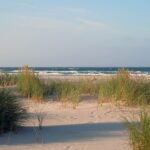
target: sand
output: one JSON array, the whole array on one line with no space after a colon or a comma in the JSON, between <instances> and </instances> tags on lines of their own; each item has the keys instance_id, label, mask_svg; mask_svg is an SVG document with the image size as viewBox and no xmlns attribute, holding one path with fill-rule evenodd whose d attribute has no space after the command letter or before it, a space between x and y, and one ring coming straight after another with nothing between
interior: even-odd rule
<instances>
[{"instance_id":1,"label":"sand","mask_svg":"<svg viewBox=\"0 0 150 150\"><path fill-rule=\"evenodd\" d=\"M42 79L48 80L46 79L55 80L63 80L72 81L76 81L91 80L105 80L110 79L116 75L114 74L105 74L103 75L40 75L38 76ZM132 79L137 79L138 81L139 77L141 79L150 80L150 75L134 74L130 74Z\"/></svg>"},{"instance_id":2,"label":"sand","mask_svg":"<svg viewBox=\"0 0 150 150\"><path fill-rule=\"evenodd\" d=\"M128 150L130 149L128 136L125 124L123 122L123 117L127 116L133 112L137 111L136 108L132 108L118 107L112 105L108 103L103 104L103 105L98 107L98 106L95 100L82 101L76 109L73 109L71 104L68 104L65 108L60 102L50 101L46 102L42 104L37 104L33 103L29 100L23 100L23 103L26 104L26 108L28 112L28 119L20 129L15 133L10 133L4 134L0 136L0 150ZM43 126L40 131L38 127L38 117L43 119Z\"/></svg>"}]
</instances>

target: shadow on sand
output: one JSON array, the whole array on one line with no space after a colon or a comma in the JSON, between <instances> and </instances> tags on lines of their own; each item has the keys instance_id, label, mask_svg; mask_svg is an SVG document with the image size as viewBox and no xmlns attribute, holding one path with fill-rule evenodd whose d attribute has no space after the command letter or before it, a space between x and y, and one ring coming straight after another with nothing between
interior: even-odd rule
<instances>
[{"instance_id":1,"label":"shadow on sand","mask_svg":"<svg viewBox=\"0 0 150 150\"><path fill-rule=\"evenodd\" d=\"M120 138L126 136L126 129L123 123L118 123L114 122L116 123L95 123L81 124L67 125L47 126L43 126L42 130L39 131L39 129L31 126L29 127L21 127L17 133L11 133L5 134L0 137L0 145L17 145L28 144L45 143L43 144L62 142L81 141L89 140L93 140L96 138Z\"/></svg>"}]
</instances>

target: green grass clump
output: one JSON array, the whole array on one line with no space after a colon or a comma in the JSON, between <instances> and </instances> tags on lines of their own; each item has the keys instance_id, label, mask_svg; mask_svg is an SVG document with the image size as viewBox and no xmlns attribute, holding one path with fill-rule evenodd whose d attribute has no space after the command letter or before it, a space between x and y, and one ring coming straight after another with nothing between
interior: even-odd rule
<instances>
[{"instance_id":1,"label":"green grass clump","mask_svg":"<svg viewBox=\"0 0 150 150\"><path fill-rule=\"evenodd\" d=\"M90 80L86 80L78 82L77 80L77 82L69 81L62 81L60 80L56 81L52 80L47 83L49 84L46 84L45 89L45 94L48 95L58 94L58 96L61 95L60 92L61 91L62 93L63 89L67 89L68 92L68 89L77 89L81 94L85 94L96 95L94 94L98 93L99 89L98 87L98 83L94 82Z\"/></svg>"},{"instance_id":2,"label":"green grass clump","mask_svg":"<svg viewBox=\"0 0 150 150\"><path fill-rule=\"evenodd\" d=\"M3 133L8 131L12 131L16 129L16 127L20 125L25 118L24 119L25 115L25 114L24 110L16 99L16 97L11 94L8 90L0 89L0 133Z\"/></svg>"},{"instance_id":3,"label":"green grass clump","mask_svg":"<svg viewBox=\"0 0 150 150\"><path fill-rule=\"evenodd\" d=\"M28 96L26 97L31 98L35 100L40 101L43 99L43 95L44 93L42 84L40 80L37 75L34 75L36 74L27 67L29 66L24 66L21 70L18 76L18 78L17 87L19 91L23 96Z\"/></svg>"},{"instance_id":4,"label":"green grass clump","mask_svg":"<svg viewBox=\"0 0 150 150\"><path fill-rule=\"evenodd\" d=\"M133 122L132 120L132 122L127 120L127 123L129 135L131 143L132 149L135 150L149 150L150 148L150 114L148 112L144 111L140 113L139 120L137 122Z\"/></svg>"},{"instance_id":5,"label":"green grass clump","mask_svg":"<svg viewBox=\"0 0 150 150\"><path fill-rule=\"evenodd\" d=\"M60 89L60 87L62 84L62 82L60 81L49 80L49 81L46 82L48 83L43 84L44 91L44 95L47 96L52 95L56 95L57 94L59 89Z\"/></svg>"},{"instance_id":6,"label":"green grass clump","mask_svg":"<svg viewBox=\"0 0 150 150\"><path fill-rule=\"evenodd\" d=\"M150 81L146 81L146 82L141 81L140 83L137 83L137 87L135 92L137 93L135 95L137 96L137 100L140 105L140 102L143 102L145 104L150 104Z\"/></svg>"},{"instance_id":7,"label":"green grass clump","mask_svg":"<svg viewBox=\"0 0 150 150\"><path fill-rule=\"evenodd\" d=\"M58 98L57 99L61 101L64 106L67 102L71 102L73 104L73 108L76 108L77 104L78 106L80 95L80 88L78 83L66 81L50 81L46 86L45 90L44 90L46 95L54 95Z\"/></svg>"},{"instance_id":8,"label":"green grass clump","mask_svg":"<svg viewBox=\"0 0 150 150\"><path fill-rule=\"evenodd\" d=\"M99 91L99 82L90 80L83 80L85 81L81 81L79 86L80 86L81 93L84 94L89 94L93 96L97 96Z\"/></svg>"},{"instance_id":9,"label":"green grass clump","mask_svg":"<svg viewBox=\"0 0 150 150\"><path fill-rule=\"evenodd\" d=\"M42 101L44 97L44 92L43 85L39 78L35 77L32 79L31 85L32 83L31 87L32 91L31 89L32 93L31 94L32 99L39 101Z\"/></svg>"},{"instance_id":10,"label":"green grass clump","mask_svg":"<svg viewBox=\"0 0 150 150\"><path fill-rule=\"evenodd\" d=\"M58 98L62 103L71 102L73 104L73 108L77 108L76 107L79 101L80 91L80 90L77 84L73 83L74 82L63 81L59 83L56 88L56 93L58 97Z\"/></svg>"},{"instance_id":11,"label":"green grass clump","mask_svg":"<svg viewBox=\"0 0 150 150\"><path fill-rule=\"evenodd\" d=\"M112 80L101 81L100 86L98 98L98 100L101 104L103 102L116 100L117 96L116 91L117 93L117 85L118 87L117 83L118 84L114 78L110 79Z\"/></svg>"},{"instance_id":12,"label":"green grass clump","mask_svg":"<svg viewBox=\"0 0 150 150\"><path fill-rule=\"evenodd\" d=\"M104 100L115 101L120 100L124 101L122 100L127 100L128 96L129 96L128 89L132 89L133 88L132 85L129 74L127 71L123 70L119 70L117 74L109 80L102 81L100 85L99 98L101 100L106 101Z\"/></svg>"},{"instance_id":13,"label":"green grass clump","mask_svg":"<svg viewBox=\"0 0 150 150\"><path fill-rule=\"evenodd\" d=\"M150 82L148 81L144 82L142 79L136 80L132 79L128 71L122 69L118 71L118 72L112 79L101 82L99 91L99 95L98 97L99 103L103 101L110 101L115 102L120 101L126 104L127 105L132 105L149 103L150 101Z\"/></svg>"},{"instance_id":14,"label":"green grass clump","mask_svg":"<svg viewBox=\"0 0 150 150\"><path fill-rule=\"evenodd\" d=\"M16 85L17 81L17 75L12 75L5 73L6 74L1 74L0 77L0 86L4 87L9 86Z\"/></svg>"}]
</instances>

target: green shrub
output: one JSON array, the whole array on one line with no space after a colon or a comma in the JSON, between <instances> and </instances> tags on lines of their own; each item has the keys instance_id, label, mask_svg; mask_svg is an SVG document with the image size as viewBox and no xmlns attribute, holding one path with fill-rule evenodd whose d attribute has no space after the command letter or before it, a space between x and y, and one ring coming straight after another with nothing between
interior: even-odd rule
<instances>
[{"instance_id":1,"label":"green shrub","mask_svg":"<svg viewBox=\"0 0 150 150\"><path fill-rule=\"evenodd\" d=\"M19 91L23 96L27 96L28 98L32 98L36 100L38 100L38 101L43 99L43 95L44 93L42 84L40 80L37 75L35 75L34 71L32 71L27 67L29 66L24 66L21 70L18 76L18 78L17 87Z\"/></svg>"},{"instance_id":2,"label":"green shrub","mask_svg":"<svg viewBox=\"0 0 150 150\"><path fill-rule=\"evenodd\" d=\"M31 82L31 91L32 91L31 95L32 99L40 101L43 100L44 96L44 92L43 85L40 80L39 78L35 77L34 77Z\"/></svg>"},{"instance_id":3,"label":"green shrub","mask_svg":"<svg viewBox=\"0 0 150 150\"><path fill-rule=\"evenodd\" d=\"M0 89L0 133L5 133L3 132L11 131L15 130L17 126L18 126L22 123L25 118L25 114L24 110L16 99L17 98L13 96L9 91L2 89Z\"/></svg>"},{"instance_id":4,"label":"green shrub","mask_svg":"<svg viewBox=\"0 0 150 150\"><path fill-rule=\"evenodd\" d=\"M128 130L131 143L132 149L135 150L149 150L150 148L150 114L148 112L144 111L142 112L141 113L139 117L139 121L138 119L137 122L133 121L129 120L131 121L127 120L127 122Z\"/></svg>"}]
</instances>

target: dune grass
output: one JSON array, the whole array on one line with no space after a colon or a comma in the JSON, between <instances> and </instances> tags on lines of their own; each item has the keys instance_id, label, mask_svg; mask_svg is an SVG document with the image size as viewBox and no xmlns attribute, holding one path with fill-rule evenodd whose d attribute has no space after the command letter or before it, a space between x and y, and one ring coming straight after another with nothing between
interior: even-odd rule
<instances>
[{"instance_id":1,"label":"dune grass","mask_svg":"<svg viewBox=\"0 0 150 150\"><path fill-rule=\"evenodd\" d=\"M59 101L61 101L64 105L67 102L71 102L73 104L73 108L75 108L78 104L80 101L80 96L83 94L88 94L92 96L97 96L97 95L99 91L99 82L95 82L90 80L76 81L71 81L63 80L65 81L60 80L54 81L52 80L48 82L46 86L45 84L45 95L55 95Z\"/></svg>"},{"instance_id":2,"label":"dune grass","mask_svg":"<svg viewBox=\"0 0 150 150\"><path fill-rule=\"evenodd\" d=\"M71 97L72 97L72 101L79 101L81 95L84 94L88 94L92 96L98 97L98 103L107 102L111 102L116 103L121 102L121 103L129 106L133 105L137 105L146 104L150 103L150 81L145 79L141 78L136 79L131 76L127 70L121 69L112 78L93 81L94 80L83 80L74 82L72 81L60 81L62 80L53 81L51 80L45 87L44 92L45 90L45 95L56 95L61 102L71 101Z\"/></svg>"},{"instance_id":3,"label":"dune grass","mask_svg":"<svg viewBox=\"0 0 150 150\"><path fill-rule=\"evenodd\" d=\"M71 103L76 104L79 102L81 94L88 94L92 96L98 97L98 103L107 102L105 101L113 102L118 103L116 102L121 102L126 105L137 105L146 104L150 103L150 81L146 81L141 78L137 79L133 79L127 70L121 69L118 71L116 75L109 79L99 80L89 80L75 81L59 80L53 81L55 80L46 81L47 83L42 82L42 80L32 71L26 66L24 67L23 67L19 74L18 79L17 85L18 89L21 93L23 95L33 99L40 100L49 95L55 95L62 103L69 102L73 102Z\"/></svg>"},{"instance_id":4,"label":"dune grass","mask_svg":"<svg viewBox=\"0 0 150 150\"><path fill-rule=\"evenodd\" d=\"M56 89L54 90L56 94L58 99L64 104L67 102L71 102L73 104L73 108L76 108L77 104L78 105L80 93L80 90L78 85L72 82L64 81L62 81L56 84Z\"/></svg>"},{"instance_id":5,"label":"dune grass","mask_svg":"<svg viewBox=\"0 0 150 150\"><path fill-rule=\"evenodd\" d=\"M79 85L80 90L82 94L89 94L93 96L97 96L99 91L99 87L100 85L99 81L85 80L84 80L80 82Z\"/></svg>"},{"instance_id":6,"label":"dune grass","mask_svg":"<svg viewBox=\"0 0 150 150\"><path fill-rule=\"evenodd\" d=\"M73 104L73 108L76 108L77 104L78 105L80 97L80 88L79 84L75 82L67 81L66 80L64 81L58 80L60 81L54 81L52 80L50 81L45 85L44 90L44 95L55 95L58 101L59 100L64 106L67 102L71 102Z\"/></svg>"},{"instance_id":7,"label":"dune grass","mask_svg":"<svg viewBox=\"0 0 150 150\"><path fill-rule=\"evenodd\" d=\"M44 93L41 81L40 80L36 74L35 75L34 71L30 70L28 66L24 66L20 71L19 75L18 76L17 88L19 91L23 96L27 96L28 98L32 98L34 100L39 101L43 100L43 93Z\"/></svg>"},{"instance_id":8,"label":"dune grass","mask_svg":"<svg viewBox=\"0 0 150 150\"><path fill-rule=\"evenodd\" d=\"M138 80L132 79L127 70L122 69L118 71L118 72L112 79L105 81L101 82L99 92L98 98L98 102L100 103L104 101L116 102L119 101L123 102L125 105L129 105L146 104L150 102L150 81L145 82L144 80L139 78Z\"/></svg>"},{"instance_id":9,"label":"dune grass","mask_svg":"<svg viewBox=\"0 0 150 150\"><path fill-rule=\"evenodd\" d=\"M0 89L0 133L3 133L8 131L12 131L16 129L16 127L20 125L25 118L25 112L24 110L17 100L15 96L11 94L8 90L2 89Z\"/></svg>"},{"instance_id":10,"label":"dune grass","mask_svg":"<svg viewBox=\"0 0 150 150\"><path fill-rule=\"evenodd\" d=\"M0 86L4 87L9 86L15 85L17 82L17 75L12 75L5 73L6 74L1 74L0 77Z\"/></svg>"},{"instance_id":11,"label":"dune grass","mask_svg":"<svg viewBox=\"0 0 150 150\"><path fill-rule=\"evenodd\" d=\"M131 145L131 148L134 150L149 150L150 148L150 113L147 111L142 111L139 116L139 117L136 121L135 123L135 119L134 117L134 121L129 120L125 119L128 121L126 121L128 129Z\"/></svg>"}]
</instances>

